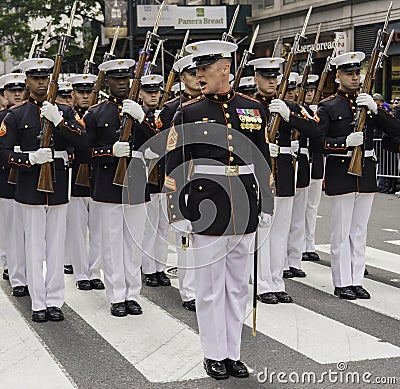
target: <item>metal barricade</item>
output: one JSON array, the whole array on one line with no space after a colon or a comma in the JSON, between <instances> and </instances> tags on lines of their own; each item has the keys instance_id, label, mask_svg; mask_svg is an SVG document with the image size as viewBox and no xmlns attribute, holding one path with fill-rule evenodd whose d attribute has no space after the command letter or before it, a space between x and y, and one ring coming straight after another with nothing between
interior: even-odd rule
<instances>
[{"instance_id":1,"label":"metal barricade","mask_svg":"<svg viewBox=\"0 0 400 389\"><path fill-rule=\"evenodd\" d=\"M387 150L383 149L382 144L382 139L374 139L374 146L375 152L378 162L378 177L393 178L400 178L400 154L387 151Z\"/></svg>"}]
</instances>

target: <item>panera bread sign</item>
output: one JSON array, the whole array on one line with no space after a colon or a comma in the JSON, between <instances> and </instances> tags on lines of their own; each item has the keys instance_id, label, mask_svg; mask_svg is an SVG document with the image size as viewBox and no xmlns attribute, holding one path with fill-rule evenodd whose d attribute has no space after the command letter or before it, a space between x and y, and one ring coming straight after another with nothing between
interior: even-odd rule
<instances>
[{"instance_id":1,"label":"panera bread sign","mask_svg":"<svg viewBox=\"0 0 400 389\"><path fill-rule=\"evenodd\" d=\"M160 26L172 26L176 29L225 29L227 26L226 6L187 7L172 5L168 5L164 9L160 24ZM143 6L137 5L137 19L138 27L153 27L158 11L158 6L154 5L147 5Z\"/></svg>"}]
</instances>

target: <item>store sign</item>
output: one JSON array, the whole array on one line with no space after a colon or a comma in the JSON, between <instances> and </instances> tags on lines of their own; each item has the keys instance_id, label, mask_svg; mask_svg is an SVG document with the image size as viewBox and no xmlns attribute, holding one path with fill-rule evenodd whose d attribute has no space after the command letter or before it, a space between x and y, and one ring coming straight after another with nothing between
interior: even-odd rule
<instances>
[{"instance_id":1,"label":"store sign","mask_svg":"<svg viewBox=\"0 0 400 389\"><path fill-rule=\"evenodd\" d=\"M171 26L177 29L225 29L227 26L226 6L194 7L184 7L173 5L165 6L161 19L160 26ZM153 27L157 16L159 6L153 5L137 5L137 23L138 27Z\"/></svg>"},{"instance_id":2,"label":"store sign","mask_svg":"<svg viewBox=\"0 0 400 389\"><path fill-rule=\"evenodd\" d=\"M337 55L342 54L346 52L347 44L347 33L345 32L335 32L335 38L325 42L318 42L317 45L317 51L321 52L326 51L332 51L333 49L335 40L338 39L338 50ZM300 46L296 53L297 54L304 53L308 53L312 47L314 45L310 43L311 44Z\"/></svg>"}]
</instances>

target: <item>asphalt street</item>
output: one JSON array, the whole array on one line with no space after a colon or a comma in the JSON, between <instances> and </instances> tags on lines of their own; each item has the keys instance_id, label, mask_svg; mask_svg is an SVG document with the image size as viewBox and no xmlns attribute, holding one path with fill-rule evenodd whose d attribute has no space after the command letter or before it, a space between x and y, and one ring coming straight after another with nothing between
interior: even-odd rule
<instances>
[{"instance_id":1,"label":"asphalt street","mask_svg":"<svg viewBox=\"0 0 400 389\"><path fill-rule=\"evenodd\" d=\"M66 275L66 302L63 309L67 320L59 323L35 323L30 320L31 310L29 297L17 298L11 296L11 289L7 281L0 280L0 323L0 389L70 388L95 389L106 388L283 388L400 388L400 199L392 195L376 194L368 231L367 267L370 273L363 284L371 292L372 300L351 302L338 299L332 294L329 254L330 212L329 199L323 195L318 215L316 238L321 260L317 263L303 263L307 278L286 280L287 292L294 298L294 304L280 304L273 306L258 304L258 332L256 338L251 335L251 304L248 305L248 317L242 333L242 359L251 370L250 378L216 381L205 376L201 365L202 357L195 314L182 308L176 278L172 287L142 288L141 304L144 312L143 316L120 318L111 317L104 291L77 291L73 275Z\"/></svg>"}]
</instances>

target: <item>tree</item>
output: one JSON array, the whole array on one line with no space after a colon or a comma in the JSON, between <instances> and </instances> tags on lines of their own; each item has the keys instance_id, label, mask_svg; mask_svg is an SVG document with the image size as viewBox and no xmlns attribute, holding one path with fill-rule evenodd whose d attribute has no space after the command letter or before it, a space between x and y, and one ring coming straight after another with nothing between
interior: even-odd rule
<instances>
[{"instance_id":1,"label":"tree","mask_svg":"<svg viewBox=\"0 0 400 389\"><path fill-rule=\"evenodd\" d=\"M62 24L65 17L69 17L73 2L72 0L52 0L48 1L38 0L3 0L0 4L0 59L5 59L5 56L11 56L16 59L23 59L27 57L35 34L39 33L39 41L43 36L47 28L45 27L41 30L32 29L32 21L43 20L47 23L51 21L54 28L51 35L51 45L48 52L48 56L53 56L57 51L58 46L55 41L59 42L58 36L65 31L66 26ZM76 17L80 17L84 20L101 20L104 13L104 0L78 0ZM75 56L79 55L84 56L90 51L90 47L79 47L76 42L72 39L69 49L68 55ZM83 35L87 38L86 46L90 46L92 41L93 33L90 28L86 28ZM85 28L74 26L73 31L74 36Z\"/></svg>"}]
</instances>

